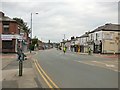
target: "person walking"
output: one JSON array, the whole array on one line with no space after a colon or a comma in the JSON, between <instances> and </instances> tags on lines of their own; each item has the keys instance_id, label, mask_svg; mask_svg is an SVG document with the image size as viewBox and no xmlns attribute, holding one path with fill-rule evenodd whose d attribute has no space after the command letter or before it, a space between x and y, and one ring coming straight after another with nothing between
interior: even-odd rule
<instances>
[{"instance_id":1,"label":"person walking","mask_svg":"<svg viewBox=\"0 0 120 90\"><path fill-rule=\"evenodd\" d=\"M19 45L17 49L18 59L16 60L20 60L22 52L22 50Z\"/></svg>"},{"instance_id":2,"label":"person walking","mask_svg":"<svg viewBox=\"0 0 120 90\"><path fill-rule=\"evenodd\" d=\"M91 51L92 51L90 47L88 49L88 55L91 55Z\"/></svg>"},{"instance_id":3,"label":"person walking","mask_svg":"<svg viewBox=\"0 0 120 90\"><path fill-rule=\"evenodd\" d=\"M66 45L63 49L64 55L66 52L67 48Z\"/></svg>"}]
</instances>

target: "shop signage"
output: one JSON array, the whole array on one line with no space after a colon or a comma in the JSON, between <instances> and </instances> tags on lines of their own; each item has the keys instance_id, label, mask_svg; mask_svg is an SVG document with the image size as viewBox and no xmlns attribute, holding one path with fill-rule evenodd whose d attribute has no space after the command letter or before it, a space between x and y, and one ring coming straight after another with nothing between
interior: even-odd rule
<instances>
[{"instance_id":1,"label":"shop signage","mask_svg":"<svg viewBox=\"0 0 120 90\"><path fill-rule=\"evenodd\" d=\"M18 39L22 39L22 36L18 35L3 35L2 33L1 38L3 40L7 40Z\"/></svg>"}]
</instances>

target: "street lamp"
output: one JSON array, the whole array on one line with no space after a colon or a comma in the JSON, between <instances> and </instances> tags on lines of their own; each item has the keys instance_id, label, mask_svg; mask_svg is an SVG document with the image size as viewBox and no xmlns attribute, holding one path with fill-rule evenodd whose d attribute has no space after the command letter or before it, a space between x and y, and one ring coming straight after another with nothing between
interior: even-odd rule
<instances>
[{"instance_id":1,"label":"street lamp","mask_svg":"<svg viewBox=\"0 0 120 90\"><path fill-rule=\"evenodd\" d=\"M31 36L30 36L32 40L32 19L33 13L31 13ZM39 13L34 13L37 14Z\"/></svg>"},{"instance_id":2,"label":"street lamp","mask_svg":"<svg viewBox=\"0 0 120 90\"><path fill-rule=\"evenodd\" d=\"M65 46L65 33L64 35L63 44L63 49Z\"/></svg>"}]
</instances>

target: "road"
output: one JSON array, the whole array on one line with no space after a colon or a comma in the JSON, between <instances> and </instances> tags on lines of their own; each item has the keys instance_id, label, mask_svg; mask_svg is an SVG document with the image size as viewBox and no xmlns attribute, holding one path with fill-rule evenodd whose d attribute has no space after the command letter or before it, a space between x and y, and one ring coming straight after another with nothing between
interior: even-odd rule
<instances>
[{"instance_id":1,"label":"road","mask_svg":"<svg viewBox=\"0 0 120 90\"><path fill-rule=\"evenodd\" d=\"M44 83L50 87L63 88L117 88L118 86L118 61L117 59L109 58L105 58L93 55L83 55L75 53L68 52L65 54L61 51L54 49L49 49L51 50L47 50L39 51L34 57L35 64L36 68L37 73L38 71L39 77L43 78ZM43 76L42 74L43 72Z\"/></svg>"}]
</instances>

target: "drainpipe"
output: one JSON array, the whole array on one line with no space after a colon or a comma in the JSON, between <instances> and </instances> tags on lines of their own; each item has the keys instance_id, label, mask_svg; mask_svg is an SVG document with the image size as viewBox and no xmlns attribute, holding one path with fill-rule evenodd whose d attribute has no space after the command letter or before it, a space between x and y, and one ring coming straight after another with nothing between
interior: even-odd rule
<instances>
[{"instance_id":1,"label":"drainpipe","mask_svg":"<svg viewBox=\"0 0 120 90\"><path fill-rule=\"evenodd\" d=\"M104 42L103 35L103 31L102 33L102 53L104 53Z\"/></svg>"}]
</instances>

